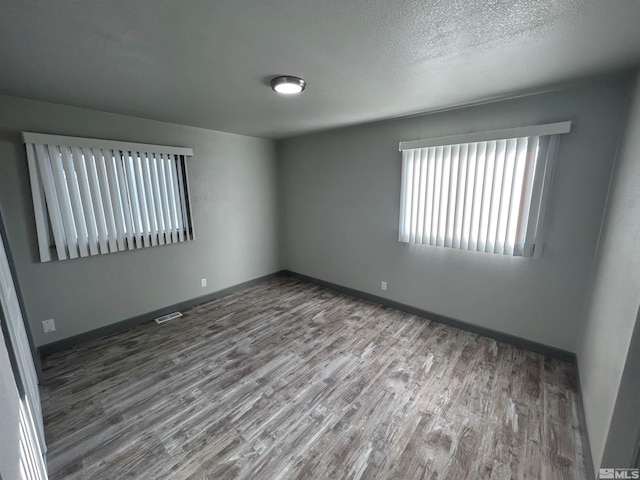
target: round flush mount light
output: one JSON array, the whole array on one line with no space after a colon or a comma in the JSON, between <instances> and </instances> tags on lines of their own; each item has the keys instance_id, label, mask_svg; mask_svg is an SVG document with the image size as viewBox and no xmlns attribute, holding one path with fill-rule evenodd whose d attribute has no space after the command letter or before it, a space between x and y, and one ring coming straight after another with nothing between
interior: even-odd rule
<instances>
[{"instance_id":1,"label":"round flush mount light","mask_svg":"<svg viewBox=\"0 0 640 480\"><path fill-rule=\"evenodd\" d=\"M306 86L305 80L301 78L293 76L281 76L271 79L271 85L272 89L277 93L285 95L293 95L298 94L304 90Z\"/></svg>"}]
</instances>

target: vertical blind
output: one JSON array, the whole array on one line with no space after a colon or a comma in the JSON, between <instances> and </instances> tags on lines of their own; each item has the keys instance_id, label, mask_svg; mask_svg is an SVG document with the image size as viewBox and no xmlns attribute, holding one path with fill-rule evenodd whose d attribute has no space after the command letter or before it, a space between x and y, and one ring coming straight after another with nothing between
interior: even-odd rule
<instances>
[{"instance_id":1,"label":"vertical blind","mask_svg":"<svg viewBox=\"0 0 640 480\"><path fill-rule=\"evenodd\" d=\"M189 198L186 157L194 155L191 149L29 133L24 133L30 175L41 261L53 260L52 247L58 260L62 260L191 240L194 236Z\"/></svg>"},{"instance_id":2,"label":"vertical blind","mask_svg":"<svg viewBox=\"0 0 640 480\"><path fill-rule=\"evenodd\" d=\"M19 403L19 448L20 452L19 465L22 480L45 480L48 478L43 450L39 442L35 428L35 422L28 403L25 398L20 398Z\"/></svg>"},{"instance_id":3,"label":"vertical blind","mask_svg":"<svg viewBox=\"0 0 640 480\"><path fill-rule=\"evenodd\" d=\"M19 463L22 478L30 480L43 479L47 478L44 457L46 450L43 419L40 401L37 375L21 309L5 246L4 240L0 234L0 320L5 322L8 339L4 338L0 327L0 342L7 342L7 352L14 358L15 364L16 387L19 383L19 411L8 411L8 407L2 405L2 414L10 418L17 418L20 457L16 459Z\"/></svg>"},{"instance_id":4,"label":"vertical blind","mask_svg":"<svg viewBox=\"0 0 640 480\"><path fill-rule=\"evenodd\" d=\"M535 244L542 231L547 188L551 178L558 134L568 132L570 122L556 124L422 141L402 143L402 173L399 241L404 242L515 256L533 256Z\"/></svg>"}]
</instances>

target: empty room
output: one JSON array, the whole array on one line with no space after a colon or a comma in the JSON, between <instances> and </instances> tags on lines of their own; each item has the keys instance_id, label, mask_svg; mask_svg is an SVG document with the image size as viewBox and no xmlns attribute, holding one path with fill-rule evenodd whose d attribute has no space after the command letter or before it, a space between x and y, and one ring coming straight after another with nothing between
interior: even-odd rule
<instances>
[{"instance_id":1,"label":"empty room","mask_svg":"<svg viewBox=\"0 0 640 480\"><path fill-rule=\"evenodd\" d=\"M640 2L634 0L474 1L346 0L135 0L76 1L0 0L0 480L227 479L463 479L580 480L640 477L640 220Z\"/></svg>"}]
</instances>

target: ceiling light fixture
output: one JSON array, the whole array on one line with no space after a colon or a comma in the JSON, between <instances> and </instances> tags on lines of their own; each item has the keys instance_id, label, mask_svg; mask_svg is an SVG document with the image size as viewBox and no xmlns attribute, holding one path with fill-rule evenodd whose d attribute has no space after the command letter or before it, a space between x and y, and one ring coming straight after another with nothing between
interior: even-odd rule
<instances>
[{"instance_id":1,"label":"ceiling light fixture","mask_svg":"<svg viewBox=\"0 0 640 480\"><path fill-rule=\"evenodd\" d=\"M271 85L272 89L277 93L285 95L293 95L298 94L304 90L306 86L305 80L301 78L293 76L281 76L271 79Z\"/></svg>"}]
</instances>

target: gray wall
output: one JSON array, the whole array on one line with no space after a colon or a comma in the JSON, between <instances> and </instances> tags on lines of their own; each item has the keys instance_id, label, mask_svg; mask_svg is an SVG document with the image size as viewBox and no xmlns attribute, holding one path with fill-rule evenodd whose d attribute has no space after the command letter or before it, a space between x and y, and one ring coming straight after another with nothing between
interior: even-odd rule
<instances>
[{"instance_id":1,"label":"gray wall","mask_svg":"<svg viewBox=\"0 0 640 480\"><path fill-rule=\"evenodd\" d=\"M593 283L593 292L577 353L578 357L587 422L595 467L600 465L627 355L640 303L640 249L638 243L640 231L640 77L636 83L636 89L615 169ZM634 417L638 416L638 400L636 400ZM616 442L616 432L612 432L611 441ZM627 428L631 428L633 424L628 422Z\"/></svg>"},{"instance_id":2,"label":"gray wall","mask_svg":"<svg viewBox=\"0 0 640 480\"><path fill-rule=\"evenodd\" d=\"M363 125L285 140L278 144L283 213L281 228L284 245L285 267L293 271L377 295L460 320L575 352L577 332L582 328L584 306L608 189L610 174L631 88L631 76L622 75L601 78L553 92L428 115ZM511 258L426 246L408 246L397 241L400 188L401 158L398 148L399 141L529 125L564 120L573 120L573 132L562 138L551 195L546 250L542 259ZM380 280L388 281L388 292L380 291Z\"/></svg>"},{"instance_id":3,"label":"gray wall","mask_svg":"<svg viewBox=\"0 0 640 480\"><path fill-rule=\"evenodd\" d=\"M176 303L198 297L279 270L277 172L273 141L46 103L0 96L0 205L36 345L41 345L91 330ZM195 155L188 161L196 238L193 242L49 263L39 263L25 148L21 141L21 131L27 131L192 147ZM42 333L41 320L55 318L58 331L46 335ZM209 286L201 289L199 280L205 276Z\"/></svg>"}]
</instances>

